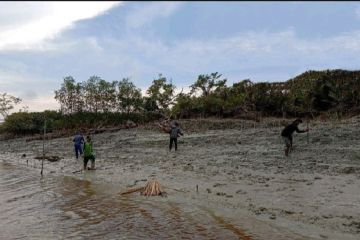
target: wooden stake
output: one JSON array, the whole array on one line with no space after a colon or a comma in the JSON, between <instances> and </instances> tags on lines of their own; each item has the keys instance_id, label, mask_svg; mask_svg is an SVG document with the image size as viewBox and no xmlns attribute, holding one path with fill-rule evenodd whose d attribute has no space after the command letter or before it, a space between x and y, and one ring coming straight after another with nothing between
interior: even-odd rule
<instances>
[{"instance_id":1,"label":"wooden stake","mask_svg":"<svg viewBox=\"0 0 360 240\"><path fill-rule=\"evenodd\" d=\"M43 176L43 165L45 157L45 142L46 126L46 120L44 120L44 124L43 135L43 154L41 168L41 176Z\"/></svg>"},{"instance_id":2,"label":"wooden stake","mask_svg":"<svg viewBox=\"0 0 360 240\"><path fill-rule=\"evenodd\" d=\"M129 194L134 192L143 191L143 189L146 187L137 187L139 188L130 189L124 192L120 193L122 195Z\"/></svg>"},{"instance_id":3,"label":"wooden stake","mask_svg":"<svg viewBox=\"0 0 360 240\"><path fill-rule=\"evenodd\" d=\"M307 143L309 143L309 131L307 131ZM309 129L309 120L307 117L307 129Z\"/></svg>"}]
</instances>

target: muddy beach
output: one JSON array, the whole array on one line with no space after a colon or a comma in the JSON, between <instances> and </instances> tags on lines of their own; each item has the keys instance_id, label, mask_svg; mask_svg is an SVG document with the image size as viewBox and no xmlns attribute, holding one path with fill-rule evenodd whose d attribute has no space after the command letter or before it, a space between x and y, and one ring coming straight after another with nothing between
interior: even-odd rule
<instances>
[{"instance_id":1,"label":"muddy beach","mask_svg":"<svg viewBox=\"0 0 360 240\"><path fill-rule=\"evenodd\" d=\"M179 121L185 135L178 140L178 152L168 152L168 136L153 125L92 135L96 157L96 171L81 171L82 161L75 158L71 136L45 141L46 155L59 156L60 161L44 161L44 177L55 176L66 176L100 185L113 197L124 190L145 185L148 179L157 178L168 194L166 198L154 197L146 199L154 204L163 204L167 202L186 205L196 205L198 209L205 207L214 217L216 221L226 225L229 233L221 236L227 239L360 239L360 118L352 118L340 121L310 122L310 134L294 134L294 149L287 159L284 155L280 120L268 119L260 123L242 120L185 120ZM34 141L26 142L25 138L0 141L1 161L40 173L41 161L34 158L42 155L42 141ZM137 192L125 198L136 201L142 198ZM306 124L301 124L299 128L305 128Z\"/></svg>"}]
</instances>

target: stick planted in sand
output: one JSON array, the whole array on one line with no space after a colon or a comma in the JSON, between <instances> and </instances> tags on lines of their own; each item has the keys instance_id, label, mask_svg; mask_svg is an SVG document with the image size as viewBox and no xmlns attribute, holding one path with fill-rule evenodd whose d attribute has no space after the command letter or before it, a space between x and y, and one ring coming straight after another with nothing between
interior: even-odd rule
<instances>
[{"instance_id":1,"label":"stick planted in sand","mask_svg":"<svg viewBox=\"0 0 360 240\"><path fill-rule=\"evenodd\" d=\"M307 131L307 143L309 143L309 131ZM307 117L307 129L309 129L309 120Z\"/></svg>"},{"instance_id":2,"label":"stick planted in sand","mask_svg":"<svg viewBox=\"0 0 360 240\"><path fill-rule=\"evenodd\" d=\"M46 119L44 119L44 128L43 133L44 131L43 138L43 156L41 166L41 176L43 176L43 165L45 157L45 142L46 126Z\"/></svg>"},{"instance_id":3,"label":"stick planted in sand","mask_svg":"<svg viewBox=\"0 0 360 240\"><path fill-rule=\"evenodd\" d=\"M309 132L307 132L307 143L309 143ZM307 128L308 130L308 125L309 125L307 122Z\"/></svg>"}]
</instances>

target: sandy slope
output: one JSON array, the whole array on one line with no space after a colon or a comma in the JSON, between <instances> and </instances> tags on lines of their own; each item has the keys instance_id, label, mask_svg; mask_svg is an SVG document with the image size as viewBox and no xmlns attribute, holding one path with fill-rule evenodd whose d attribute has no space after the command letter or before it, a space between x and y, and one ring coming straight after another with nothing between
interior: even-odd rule
<instances>
[{"instance_id":1,"label":"sandy slope","mask_svg":"<svg viewBox=\"0 0 360 240\"><path fill-rule=\"evenodd\" d=\"M282 127L278 122L267 121L254 127L253 122L236 120L214 120L210 123L205 121L201 124L193 121L180 121L186 136L179 138L179 152L168 152L168 135L150 127L124 130L114 133L97 134L93 136L96 155L96 180L117 186L119 191L132 187L144 185L147 178L156 177L166 187L170 198L192 201L212 207L234 219L242 213L269 224L312 239L360 239L360 233L360 119L354 118L340 123L328 122L311 122L310 127L309 143L306 134L294 134L294 150L287 159L283 155L283 145L280 135ZM71 137L51 140L46 143L48 154L63 157L59 162L45 162L45 174L69 174L81 178L90 177L80 173L71 173L81 168L81 161L75 161L72 142ZM38 168L41 162L32 158L42 154L42 141L27 142L23 139L0 141L1 159L12 161Z\"/></svg>"}]
</instances>

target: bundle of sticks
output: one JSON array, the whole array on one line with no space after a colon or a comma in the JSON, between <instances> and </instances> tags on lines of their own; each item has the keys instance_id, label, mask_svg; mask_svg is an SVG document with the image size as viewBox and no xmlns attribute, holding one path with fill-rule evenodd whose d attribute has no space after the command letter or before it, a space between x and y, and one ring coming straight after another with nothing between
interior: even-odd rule
<instances>
[{"instance_id":1,"label":"bundle of sticks","mask_svg":"<svg viewBox=\"0 0 360 240\"><path fill-rule=\"evenodd\" d=\"M157 180L153 179L149 181L148 181L145 187L140 187L132 189L130 189L126 191L121 193L121 195L129 194L135 192L139 192L140 190L141 195L150 196L155 196L164 195L165 193L165 191L163 191L160 184Z\"/></svg>"},{"instance_id":2,"label":"bundle of sticks","mask_svg":"<svg viewBox=\"0 0 360 240\"><path fill-rule=\"evenodd\" d=\"M149 196L156 196L161 195L165 192L161 189L161 187L160 183L156 180L150 180L146 185L141 193L142 195Z\"/></svg>"}]
</instances>

